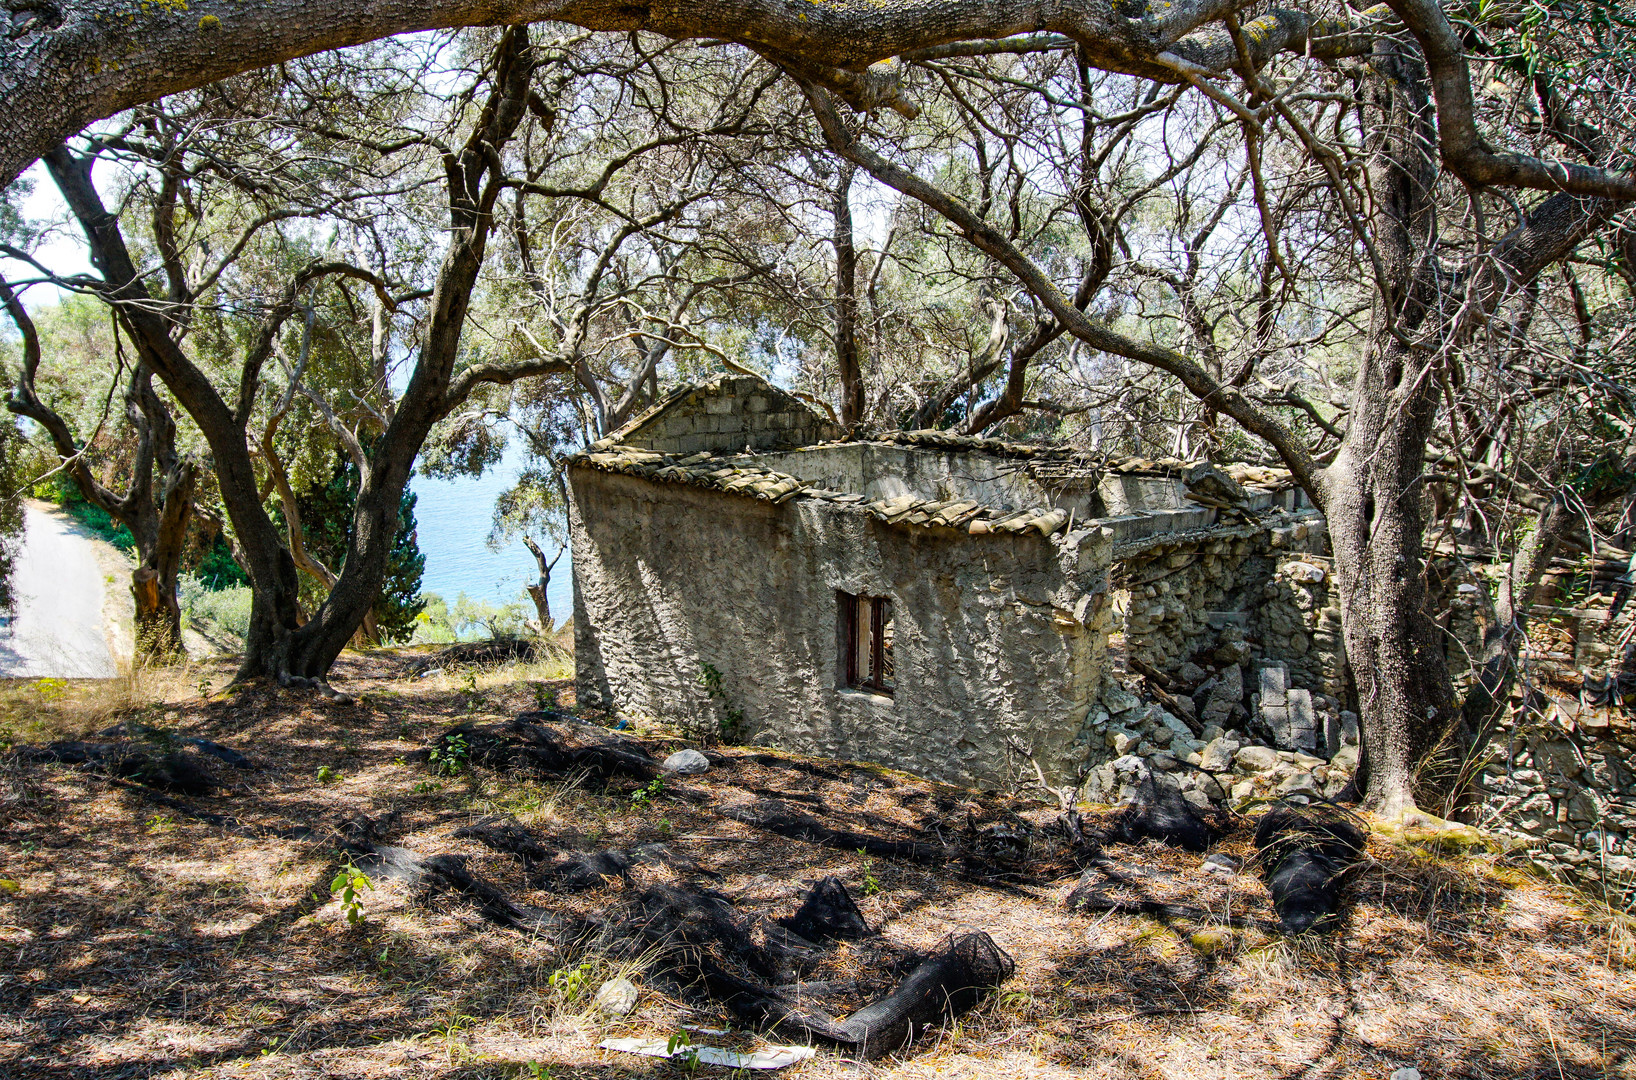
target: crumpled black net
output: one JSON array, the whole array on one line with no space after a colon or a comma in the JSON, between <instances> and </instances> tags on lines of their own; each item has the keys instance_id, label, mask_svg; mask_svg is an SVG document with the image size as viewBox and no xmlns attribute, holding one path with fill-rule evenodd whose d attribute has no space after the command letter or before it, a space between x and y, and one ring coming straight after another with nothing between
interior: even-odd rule
<instances>
[{"instance_id":1,"label":"crumpled black net","mask_svg":"<svg viewBox=\"0 0 1636 1080\"><path fill-rule=\"evenodd\" d=\"M763 945L751 935L749 922L720 894L661 886L644 891L637 901L642 944L665 949L664 964L681 980L699 986L750 1026L773 1028L784 1038L832 1043L866 1058L876 1058L903 1047L928 1028L938 1026L974 1007L985 993L1015 974L1015 962L983 931L948 936L890 993L840 1021L766 984L804 959L769 935Z\"/></svg>"},{"instance_id":2,"label":"crumpled black net","mask_svg":"<svg viewBox=\"0 0 1636 1080\"><path fill-rule=\"evenodd\" d=\"M793 916L776 920L781 926L810 941L819 942L826 938L855 939L868 935L871 931L852 897L837 878L830 876L819 880L808 893Z\"/></svg>"}]
</instances>

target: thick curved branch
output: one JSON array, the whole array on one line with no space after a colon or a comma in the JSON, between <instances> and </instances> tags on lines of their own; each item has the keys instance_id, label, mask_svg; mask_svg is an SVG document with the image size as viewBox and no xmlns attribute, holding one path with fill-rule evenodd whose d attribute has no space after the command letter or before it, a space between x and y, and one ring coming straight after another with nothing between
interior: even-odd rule
<instances>
[{"instance_id":1,"label":"thick curved branch","mask_svg":"<svg viewBox=\"0 0 1636 1080\"><path fill-rule=\"evenodd\" d=\"M1636 175L1570 162L1545 159L1490 147L1477 131L1470 71L1461 38L1447 19L1438 0L1385 0L1418 41L1426 59L1436 106L1440 151L1443 162L1461 178L1474 185L1535 189L1636 202Z\"/></svg>"},{"instance_id":2,"label":"thick curved branch","mask_svg":"<svg viewBox=\"0 0 1636 1080\"><path fill-rule=\"evenodd\" d=\"M1231 63L1232 45L1219 30L1194 33L1236 6L1235 0L1179 0L1151 6L1146 17L1127 17L1102 0L902 0L889 4L816 4L801 0L718 0L638 5L595 0L338 0L319 5L300 0L261 0L253 5L226 0L198 0L190 5L152 4L134 11L127 0L66 0L13 38L0 40L0 179L5 184L57 143L106 117L143 103L269 65L399 34L430 29L555 21L601 31L651 31L671 38L736 42L772 57L861 110L888 107L913 112L899 90L896 65L880 63L916 50L967 42L1056 34L1073 40L1096 67L1176 83L1178 75L1155 58L1164 51L1220 72ZM1363 33L1346 24L1281 10L1264 16L1267 47L1322 57L1357 54Z\"/></svg>"}]
</instances>

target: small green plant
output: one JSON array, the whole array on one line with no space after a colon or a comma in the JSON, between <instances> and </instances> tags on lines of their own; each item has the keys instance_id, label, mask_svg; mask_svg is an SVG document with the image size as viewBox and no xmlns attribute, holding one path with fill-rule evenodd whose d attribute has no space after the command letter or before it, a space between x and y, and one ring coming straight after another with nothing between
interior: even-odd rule
<instances>
[{"instance_id":1,"label":"small green plant","mask_svg":"<svg viewBox=\"0 0 1636 1080\"><path fill-rule=\"evenodd\" d=\"M208 699L212 686L211 681L206 677L202 677L196 687L201 699Z\"/></svg>"},{"instance_id":2,"label":"small green plant","mask_svg":"<svg viewBox=\"0 0 1636 1080\"><path fill-rule=\"evenodd\" d=\"M145 827L148 834L158 834L176 831L176 822L172 816L165 814L156 814L147 821Z\"/></svg>"},{"instance_id":3,"label":"small green plant","mask_svg":"<svg viewBox=\"0 0 1636 1080\"><path fill-rule=\"evenodd\" d=\"M558 698L556 690L543 683L532 683L532 687L534 695L536 708L541 711L558 709Z\"/></svg>"},{"instance_id":4,"label":"small green plant","mask_svg":"<svg viewBox=\"0 0 1636 1080\"><path fill-rule=\"evenodd\" d=\"M643 807L662 796L665 792L665 779L662 775L656 777L645 786L636 790L630 797L631 803L637 807Z\"/></svg>"},{"instance_id":5,"label":"small green plant","mask_svg":"<svg viewBox=\"0 0 1636 1080\"><path fill-rule=\"evenodd\" d=\"M476 671L468 670L464 675L461 686L461 691L466 697L466 708L468 712L476 712L479 704L479 693L476 680Z\"/></svg>"},{"instance_id":6,"label":"small green plant","mask_svg":"<svg viewBox=\"0 0 1636 1080\"><path fill-rule=\"evenodd\" d=\"M442 1023L434 1027L427 1033L443 1040L445 1044L446 1060L452 1063L460 1035L477 1019L473 1016L459 1013L451 1009Z\"/></svg>"},{"instance_id":7,"label":"small green plant","mask_svg":"<svg viewBox=\"0 0 1636 1080\"><path fill-rule=\"evenodd\" d=\"M553 972L547 981L562 1005L571 1005L585 993L591 978L592 967L589 963L570 968L562 968Z\"/></svg>"},{"instance_id":8,"label":"small green plant","mask_svg":"<svg viewBox=\"0 0 1636 1080\"><path fill-rule=\"evenodd\" d=\"M66 679L50 677L35 680L33 687L42 700L48 703L54 703L58 701L65 695L68 688L68 683Z\"/></svg>"},{"instance_id":9,"label":"small green plant","mask_svg":"<svg viewBox=\"0 0 1636 1080\"><path fill-rule=\"evenodd\" d=\"M671 834L673 830L672 822L667 818L662 818L658 823L658 827L661 832L667 836Z\"/></svg>"},{"instance_id":10,"label":"small green plant","mask_svg":"<svg viewBox=\"0 0 1636 1080\"><path fill-rule=\"evenodd\" d=\"M335 783L343 779L343 774L328 765L325 765L320 767L316 775L318 782L322 784L328 784Z\"/></svg>"},{"instance_id":11,"label":"small green plant","mask_svg":"<svg viewBox=\"0 0 1636 1080\"><path fill-rule=\"evenodd\" d=\"M413 793L422 794L439 790L440 786L438 782L434 780L422 780L414 784L412 789Z\"/></svg>"},{"instance_id":12,"label":"small green plant","mask_svg":"<svg viewBox=\"0 0 1636 1080\"><path fill-rule=\"evenodd\" d=\"M464 770L469 760L471 751L469 742L464 734L457 732L445 737L429 751L428 761L433 771L441 775L450 776L458 775Z\"/></svg>"},{"instance_id":13,"label":"small green plant","mask_svg":"<svg viewBox=\"0 0 1636 1080\"><path fill-rule=\"evenodd\" d=\"M720 704L721 716L718 722L716 734L722 742L733 743L739 739L744 725L744 713L742 708L735 706L730 702L723 685L723 674L711 663L702 663L697 680L710 698Z\"/></svg>"},{"instance_id":14,"label":"small green plant","mask_svg":"<svg viewBox=\"0 0 1636 1080\"><path fill-rule=\"evenodd\" d=\"M698 1051L693 1047L691 1038L685 1030L679 1030L667 1040L667 1053L674 1064L678 1064L689 1076L696 1074L699 1064Z\"/></svg>"},{"instance_id":15,"label":"small green plant","mask_svg":"<svg viewBox=\"0 0 1636 1080\"><path fill-rule=\"evenodd\" d=\"M364 920L361 892L374 890L369 877L349 860L338 872L332 880L330 888L332 895L338 894L345 919L349 925L355 927L361 924Z\"/></svg>"},{"instance_id":16,"label":"small green plant","mask_svg":"<svg viewBox=\"0 0 1636 1080\"><path fill-rule=\"evenodd\" d=\"M877 876L873 873L874 860L867 856L866 848L857 849L859 856L863 858L863 873L862 894L866 897L871 897L879 894L883 889Z\"/></svg>"},{"instance_id":17,"label":"small green plant","mask_svg":"<svg viewBox=\"0 0 1636 1080\"><path fill-rule=\"evenodd\" d=\"M269 1038L264 1046L260 1051L260 1056L264 1058L276 1055L294 1039L296 1033L292 1033L281 1040L276 1038Z\"/></svg>"},{"instance_id":18,"label":"small green plant","mask_svg":"<svg viewBox=\"0 0 1636 1080\"><path fill-rule=\"evenodd\" d=\"M528 1075L532 1076L535 1080L555 1080L555 1076L550 1067L544 1065L539 1062L530 1062L525 1066L528 1070Z\"/></svg>"}]
</instances>

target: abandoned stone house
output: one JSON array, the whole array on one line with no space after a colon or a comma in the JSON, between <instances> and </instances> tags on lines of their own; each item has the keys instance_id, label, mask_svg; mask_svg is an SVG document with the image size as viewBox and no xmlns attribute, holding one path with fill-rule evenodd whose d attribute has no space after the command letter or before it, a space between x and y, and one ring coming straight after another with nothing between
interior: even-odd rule
<instances>
[{"instance_id":1,"label":"abandoned stone house","mask_svg":"<svg viewBox=\"0 0 1636 1080\"><path fill-rule=\"evenodd\" d=\"M1344 664L1323 521L1280 470L1106 457L924 430L850 440L799 401L756 377L727 375L676 391L569 462L577 677L580 701L637 716L732 729L733 738L831 757L871 761L959 784L996 788L1033 781L1079 782L1090 800L1115 802L1141 770L1165 774L1194 802L1339 793L1358 762L1356 718L1342 711ZM1636 734L1623 710L1545 697L1488 735L1476 761L1477 823L1528 843L1542 866L1565 874L1636 883ZM1617 621L1591 599L1563 656L1572 661L1636 636L1629 610ZM1448 655L1456 668L1481 630L1471 608L1479 586L1451 576Z\"/></svg>"},{"instance_id":2,"label":"abandoned stone house","mask_svg":"<svg viewBox=\"0 0 1636 1080\"><path fill-rule=\"evenodd\" d=\"M1322 704L1336 703L1336 625L1326 621L1321 520L1280 472L1147 461L1111 461L1074 451L925 432L900 432L852 441L796 399L754 376L728 375L675 391L570 462L577 672L581 701L687 725L730 724L735 737L828 756L872 761L960 784L996 786L1035 776L1118 785L1111 762L1137 755L1183 771L1227 726L1245 726L1244 679L1262 677L1269 698L1262 713L1288 721L1276 736L1293 754L1322 747ZM1118 678L1134 670L1177 690L1168 707L1137 699ZM1196 704L1184 691L1194 671L1206 685ZM1239 665L1283 659L1267 676Z\"/></svg>"}]
</instances>

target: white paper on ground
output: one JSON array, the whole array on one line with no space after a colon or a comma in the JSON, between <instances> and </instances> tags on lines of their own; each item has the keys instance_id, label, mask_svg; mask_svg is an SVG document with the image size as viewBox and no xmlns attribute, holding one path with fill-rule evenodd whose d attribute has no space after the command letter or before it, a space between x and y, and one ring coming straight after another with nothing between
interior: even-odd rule
<instances>
[{"instance_id":1,"label":"white paper on ground","mask_svg":"<svg viewBox=\"0 0 1636 1080\"><path fill-rule=\"evenodd\" d=\"M662 1058L684 1055L694 1050L700 1063L739 1069L769 1070L783 1068L815 1056L815 1049L802 1046L770 1046L758 1049L748 1054L711 1047L679 1047L674 1054L668 1049L668 1039L608 1038L599 1043L600 1048Z\"/></svg>"}]
</instances>

